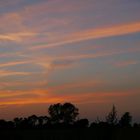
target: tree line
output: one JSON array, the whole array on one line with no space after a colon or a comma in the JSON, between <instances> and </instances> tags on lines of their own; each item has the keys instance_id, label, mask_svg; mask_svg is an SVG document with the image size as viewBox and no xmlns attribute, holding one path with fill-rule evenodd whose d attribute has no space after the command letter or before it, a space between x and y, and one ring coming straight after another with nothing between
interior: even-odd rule
<instances>
[{"instance_id":1,"label":"tree line","mask_svg":"<svg viewBox=\"0 0 140 140\"><path fill-rule=\"evenodd\" d=\"M12 121L0 120L0 129L46 129L65 128L140 128L140 124L136 123L135 122L132 126L132 117L130 113L128 112L126 112L118 119L116 108L113 104L113 106L111 110L105 118L105 121L98 119L95 121L91 123L89 123L89 121L87 118L79 119L79 109L72 104L73 103L68 103L60 104L62 103L58 103L56 104L50 105L48 109L48 116L40 116L32 115L26 118L18 117L13 119Z\"/></svg>"}]
</instances>

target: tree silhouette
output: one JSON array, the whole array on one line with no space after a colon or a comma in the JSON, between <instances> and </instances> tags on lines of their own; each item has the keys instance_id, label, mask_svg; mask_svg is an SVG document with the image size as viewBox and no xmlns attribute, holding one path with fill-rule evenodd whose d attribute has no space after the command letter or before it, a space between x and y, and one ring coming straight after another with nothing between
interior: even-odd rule
<instances>
[{"instance_id":1,"label":"tree silhouette","mask_svg":"<svg viewBox=\"0 0 140 140\"><path fill-rule=\"evenodd\" d=\"M4 120L0 120L0 129L4 129L6 126L6 121Z\"/></svg>"},{"instance_id":2,"label":"tree silhouette","mask_svg":"<svg viewBox=\"0 0 140 140\"><path fill-rule=\"evenodd\" d=\"M39 128L44 126L48 124L49 120L49 117L45 116L40 116L36 119L38 119L38 126Z\"/></svg>"},{"instance_id":3,"label":"tree silhouette","mask_svg":"<svg viewBox=\"0 0 140 140\"><path fill-rule=\"evenodd\" d=\"M127 113L124 113L119 122L119 124L123 127L130 127L131 126L132 118L132 117L129 112L125 112Z\"/></svg>"},{"instance_id":4,"label":"tree silhouette","mask_svg":"<svg viewBox=\"0 0 140 140\"><path fill-rule=\"evenodd\" d=\"M79 108L76 108L73 104L69 103L66 103L62 105L62 119L64 123L73 123L78 115L79 114L78 109Z\"/></svg>"},{"instance_id":5,"label":"tree silhouette","mask_svg":"<svg viewBox=\"0 0 140 140\"><path fill-rule=\"evenodd\" d=\"M18 117L14 118L14 120L13 121L16 128L20 128L23 121L23 118L16 118Z\"/></svg>"},{"instance_id":6,"label":"tree silhouette","mask_svg":"<svg viewBox=\"0 0 140 140\"><path fill-rule=\"evenodd\" d=\"M69 124L74 122L79 113L78 114L78 110L73 104L69 103L66 103L62 104L58 103L58 104L51 105L48 110L48 112L51 118L51 121L54 123L67 123Z\"/></svg>"},{"instance_id":7,"label":"tree silhouette","mask_svg":"<svg viewBox=\"0 0 140 140\"><path fill-rule=\"evenodd\" d=\"M59 103L53 105L52 106L51 104L48 110L48 112L51 118L51 121L54 123L60 123L62 119L62 110L61 112L62 108L62 105Z\"/></svg>"},{"instance_id":8,"label":"tree silhouette","mask_svg":"<svg viewBox=\"0 0 140 140\"><path fill-rule=\"evenodd\" d=\"M35 127L36 126L38 117L35 115L30 116L28 118L28 122L30 127Z\"/></svg>"},{"instance_id":9,"label":"tree silhouette","mask_svg":"<svg viewBox=\"0 0 140 140\"><path fill-rule=\"evenodd\" d=\"M117 118L117 114L116 107L113 105L111 112L109 112L108 116L106 118L106 122L112 125L116 125L118 120Z\"/></svg>"}]
</instances>

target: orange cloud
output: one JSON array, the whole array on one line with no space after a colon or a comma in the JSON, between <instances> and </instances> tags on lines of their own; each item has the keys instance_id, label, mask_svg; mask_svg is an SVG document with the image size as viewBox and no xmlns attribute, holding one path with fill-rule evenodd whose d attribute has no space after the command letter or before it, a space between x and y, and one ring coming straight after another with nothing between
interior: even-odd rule
<instances>
[{"instance_id":1,"label":"orange cloud","mask_svg":"<svg viewBox=\"0 0 140 140\"><path fill-rule=\"evenodd\" d=\"M0 70L0 77L9 76L22 75L27 76L25 75L30 75L32 73L26 72L22 72L10 71Z\"/></svg>"},{"instance_id":2,"label":"orange cloud","mask_svg":"<svg viewBox=\"0 0 140 140\"><path fill-rule=\"evenodd\" d=\"M78 94L74 94L58 95L54 95L46 90L44 90L36 89L36 90L24 91L16 91L12 96L12 92L9 92L9 94L5 96L1 94L0 105L18 105L35 104L54 103L61 102L65 102L82 103L86 103L88 102L93 103L110 102L114 101L117 99L121 99L121 100L125 98L130 96L130 97L135 95L139 93L140 90L139 89L122 91L118 91L102 92L90 93ZM22 96L26 95L27 97L25 98L18 96L18 93ZM28 97L28 96L31 92L34 96ZM5 100L1 97L6 97L6 100ZM15 98L10 98L13 96ZM38 95L37 97L34 95Z\"/></svg>"},{"instance_id":3,"label":"orange cloud","mask_svg":"<svg viewBox=\"0 0 140 140\"><path fill-rule=\"evenodd\" d=\"M4 82L6 81L2 82L1 80L0 85L0 87L6 87L6 88L10 87L14 87L17 86L15 87L22 86L31 86L29 87L36 86L43 86L41 85L47 86L47 81L41 81L29 82L25 81L27 82L23 81L15 81L9 82L11 81Z\"/></svg>"},{"instance_id":4,"label":"orange cloud","mask_svg":"<svg viewBox=\"0 0 140 140\"><path fill-rule=\"evenodd\" d=\"M48 57L44 56L46 57L41 56L43 57L38 59L40 59L40 61L48 60L50 61L57 60L61 61L59 60L66 60L64 61L69 60L77 60L89 58L95 58L109 56L119 54L128 53L135 52L139 52L140 50L140 48L136 48L138 47L134 48L122 49L115 49L104 51L99 51L95 53L85 54L76 54L78 53L74 54L72 53L66 54L68 53L64 54L60 55L62 56L57 56L49 57L47 56Z\"/></svg>"},{"instance_id":5,"label":"orange cloud","mask_svg":"<svg viewBox=\"0 0 140 140\"><path fill-rule=\"evenodd\" d=\"M42 96L43 95L48 95L48 91L44 89L34 89L30 90L0 90L0 97L13 97L11 96L16 97L18 94L18 96L22 95L26 95L30 94Z\"/></svg>"},{"instance_id":6,"label":"orange cloud","mask_svg":"<svg viewBox=\"0 0 140 140\"><path fill-rule=\"evenodd\" d=\"M0 67L6 67L18 65L24 64L31 63L31 61L16 61L14 62L9 62L0 64Z\"/></svg>"},{"instance_id":7,"label":"orange cloud","mask_svg":"<svg viewBox=\"0 0 140 140\"><path fill-rule=\"evenodd\" d=\"M65 37L61 38L60 37L60 41L53 43L43 45L35 46L32 47L31 50L35 50L45 48L47 48L59 46L67 44L79 42L92 39L96 39L108 37L123 35L139 32L140 32L140 22L135 22L133 23L129 23L121 25L119 25L108 27L101 28L95 29L89 29L84 31L73 33Z\"/></svg>"},{"instance_id":8,"label":"orange cloud","mask_svg":"<svg viewBox=\"0 0 140 140\"><path fill-rule=\"evenodd\" d=\"M29 99L31 98L21 99L23 98L16 99L16 98L12 100L2 101L1 99L0 105L15 105L13 104L17 105L24 104L22 105L29 104L40 104L49 103L66 102L66 101L80 103L86 102L84 103L88 102L92 102L95 103L93 102L105 101L107 100L108 102L109 98L111 98L122 97L131 96L128 94L117 94L111 93L113 94L107 94L103 93L103 94L98 93L98 94L91 93L89 94L84 94L80 95L80 97L77 95L70 96L72 95L70 95L61 97L59 96L51 97L47 96L49 97L43 97L33 98Z\"/></svg>"},{"instance_id":9,"label":"orange cloud","mask_svg":"<svg viewBox=\"0 0 140 140\"><path fill-rule=\"evenodd\" d=\"M4 40L13 41L19 42L28 37L32 37L36 35L36 33L32 32L19 32L15 33L3 34L0 34L0 40Z\"/></svg>"},{"instance_id":10,"label":"orange cloud","mask_svg":"<svg viewBox=\"0 0 140 140\"><path fill-rule=\"evenodd\" d=\"M1 32L0 35L0 41L10 41L19 42L30 37L30 38L35 36L37 34L33 31L32 31L29 29L27 27L24 23L23 16L18 12L9 12L11 13L6 13L1 15L0 22L1 23L0 26L1 29L4 29L4 32Z\"/></svg>"}]
</instances>

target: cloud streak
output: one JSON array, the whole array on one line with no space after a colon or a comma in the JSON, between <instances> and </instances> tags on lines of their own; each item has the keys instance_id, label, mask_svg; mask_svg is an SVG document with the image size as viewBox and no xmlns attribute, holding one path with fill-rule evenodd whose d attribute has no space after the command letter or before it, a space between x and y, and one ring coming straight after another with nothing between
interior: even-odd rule
<instances>
[{"instance_id":1,"label":"cloud streak","mask_svg":"<svg viewBox=\"0 0 140 140\"><path fill-rule=\"evenodd\" d=\"M79 53L80 54L76 53L76 54L71 53L61 54L61 56L47 57L46 56L38 58L38 61L42 61L49 60L50 62L53 61L60 61L60 63L64 61L66 62L66 59L69 63L69 61L74 62L74 60L77 60L90 59L104 57L117 55L119 54L132 53L139 52L140 50L140 48L135 47L135 48L119 49L115 49L102 51L98 51L94 53L89 53L85 54ZM55 63L54 65L51 65L55 67ZM57 64L56 65L57 67Z\"/></svg>"},{"instance_id":2,"label":"cloud streak","mask_svg":"<svg viewBox=\"0 0 140 140\"><path fill-rule=\"evenodd\" d=\"M60 39L60 41L55 43L47 44L38 46L34 46L30 49L32 50L36 50L46 48L50 48L64 45L68 44L75 43L88 40L93 39L97 39L109 37L118 36L123 35L130 34L138 32L140 32L140 22L133 22L135 23L130 23L119 25L114 26L110 27L106 27L97 29L89 29L84 31L73 33L67 36L62 39Z\"/></svg>"},{"instance_id":3,"label":"cloud streak","mask_svg":"<svg viewBox=\"0 0 140 140\"><path fill-rule=\"evenodd\" d=\"M25 64L31 63L31 61L14 61L16 62L12 62L2 63L0 64L0 68L13 66Z\"/></svg>"},{"instance_id":4,"label":"cloud streak","mask_svg":"<svg viewBox=\"0 0 140 140\"><path fill-rule=\"evenodd\" d=\"M117 93L113 92L107 93L103 92L97 93L89 93L81 94L79 99L79 95L75 94L71 95L55 96L57 95L54 96L50 94L47 95L45 92L46 95L41 97L41 96L36 98L37 97L33 98L34 97L30 98L25 98L27 99L21 98L16 98L16 97L13 99L7 99L6 101L2 100L0 103L0 105L20 105L37 104L41 104L48 103L50 104L58 102L63 102L68 101L76 103L88 103L86 102L98 103L111 102L111 101L121 97L121 98L125 98L130 96L130 97L135 95L139 91L135 91L135 94L134 91L128 91L130 92L126 91L127 92L122 91L124 92L115 92ZM41 92L40 90L40 94L42 95ZM34 91L33 92L34 94ZM38 94L38 91L37 92ZM44 91L43 92L44 94Z\"/></svg>"},{"instance_id":5,"label":"cloud streak","mask_svg":"<svg viewBox=\"0 0 140 140\"><path fill-rule=\"evenodd\" d=\"M20 75L26 76L32 74L28 72L24 72L10 71L0 70L0 77L11 76L19 76L17 75L21 76Z\"/></svg>"},{"instance_id":6,"label":"cloud streak","mask_svg":"<svg viewBox=\"0 0 140 140\"><path fill-rule=\"evenodd\" d=\"M125 67L133 65L139 64L139 62L134 60L130 60L126 61L114 62L113 65L117 67Z\"/></svg>"},{"instance_id":7,"label":"cloud streak","mask_svg":"<svg viewBox=\"0 0 140 140\"><path fill-rule=\"evenodd\" d=\"M17 33L13 33L5 34L0 34L0 40L3 41L3 40L12 41L19 42L24 40L24 39L28 37L32 37L36 35L36 33L30 32L21 32Z\"/></svg>"}]
</instances>

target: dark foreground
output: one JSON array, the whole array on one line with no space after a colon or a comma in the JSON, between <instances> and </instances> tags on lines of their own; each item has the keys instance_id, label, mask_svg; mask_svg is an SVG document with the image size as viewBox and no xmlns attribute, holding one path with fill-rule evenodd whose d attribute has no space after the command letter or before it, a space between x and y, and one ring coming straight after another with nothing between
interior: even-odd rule
<instances>
[{"instance_id":1,"label":"dark foreground","mask_svg":"<svg viewBox=\"0 0 140 140\"><path fill-rule=\"evenodd\" d=\"M97 118L96 122L89 123L88 119L79 119L77 118L79 114L78 109L74 105L70 103L66 103L62 104L58 103L58 104L51 105L48 110L48 112L49 116L40 116L32 115L26 118L16 118L12 121L0 120L0 140L140 140L140 124L135 122L132 126L132 117L129 112L125 112L119 120L118 119L117 112L115 107L114 105L110 113L106 116L105 121L102 121Z\"/></svg>"},{"instance_id":2,"label":"dark foreground","mask_svg":"<svg viewBox=\"0 0 140 140\"><path fill-rule=\"evenodd\" d=\"M98 129L89 128L85 129L62 129L46 130L24 130L2 130L0 132L0 140L140 140L140 128L125 128L107 129Z\"/></svg>"}]
</instances>

